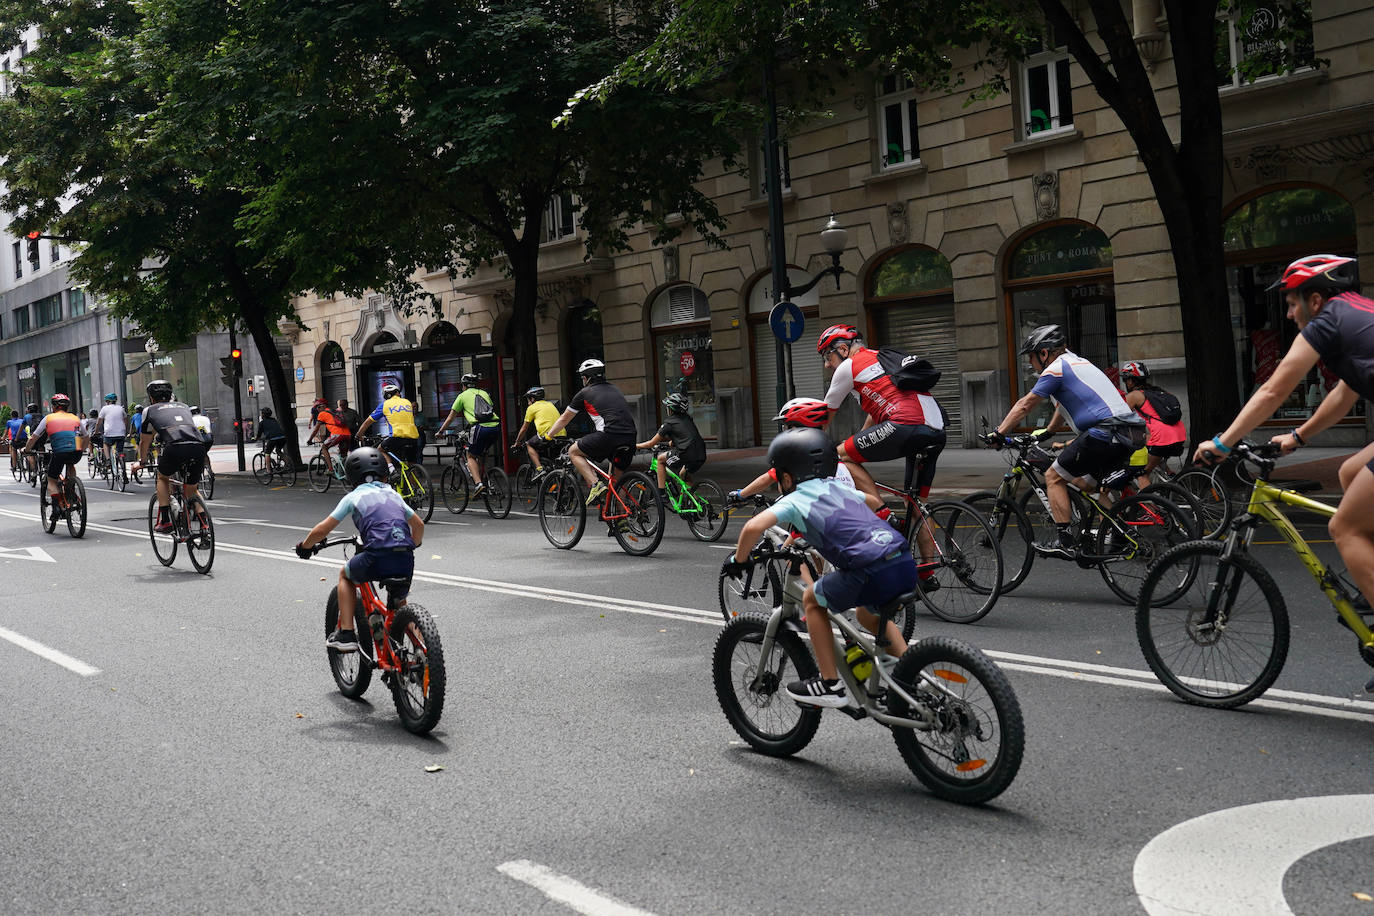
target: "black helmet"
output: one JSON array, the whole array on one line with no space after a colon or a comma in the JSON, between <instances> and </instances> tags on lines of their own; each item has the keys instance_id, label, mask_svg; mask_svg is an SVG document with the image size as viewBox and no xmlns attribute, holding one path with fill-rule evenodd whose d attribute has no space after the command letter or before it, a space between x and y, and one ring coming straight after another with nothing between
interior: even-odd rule
<instances>
[{"instance_id":1,"label":"black helmet","mask_svg":"<svg viewBox=\"0 0 1374 916\"><path fill-rule=\"evenodd\" d=\"M791 475L795 483L815 478L826 478L835 476L838 463L836 446L825 433L818 429L802 427L783 430L771 443L767 454L769 465L780 473L786 472Z\"/></svg>"},{"instance_id":2,"label":"black helmet","mask_svg":"<svg viewBox=\"0 0 1374 916\"><path fill-rule=\"evenodd\" d=\"M173 394L173 388L170 382L164 379L154 379L147 384L146 392L151 402L157 402L170 400Z\"/></svg>"},{"instance_id":3,"label":"black helmet","mask_svg":"<svg viewBox=\"0 0 1374 916\"><path fill-rule=\"evenodd\" d=\"M524 394L525 398L543 399L546 393L544 387L535 385L528 389Z\"/></svg>"},{"instance_id":4,"label":"black helmet","mask_svg":"<svg viewBox=\"0 0 1374 916\"><path fill-rule=\"evenodd\" d=\"M40 407L35 403L31 403L26 406L26 412L31 413L36 413Z\"/></svg>"},{"instance_id":5,"label":"black helmet","mask_svg":"<svg viewBox=\"0 0 1374 916\"><path fill-rule=\"evenodd\" d=\"M345 462L345 474L350 485L356 486L370 478L378 480L386 480L388 465L380 450L374 447L361 447L350 452Z\"/></svg>"},{"instance_id":6,"label":"black helmet","mask_svg":"<svg viewBox=\"0 0 1374 916\"><path fill-rule=\"evenodd\" d=\"M1041 350L1057 350L1066 346L1066 339L1060 326L1051 324L1039 326L1030 332L1017 354L1023 355L1035 353Z\"/></svg>"},{"instance_id":7,"label":"black helmet","mask_svg":"<svg viewBox=\"0 0 1374 916\"><path fill-rule=\"evenodd\" d=\"M95 409L89 409L87 416L90 418L98 418L98 411Z\"/></svg>"}]
</instances>

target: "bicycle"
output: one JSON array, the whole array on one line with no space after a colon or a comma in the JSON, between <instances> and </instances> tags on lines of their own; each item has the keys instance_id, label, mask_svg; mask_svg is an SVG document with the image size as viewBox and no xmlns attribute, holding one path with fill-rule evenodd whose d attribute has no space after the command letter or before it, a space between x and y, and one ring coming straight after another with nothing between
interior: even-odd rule
<instances>
[{"instance_id":1,"label":"bicycle","mask_svg":"<svg viewBox=\"0 0 1374 916\"><path fill-rule=\"evenodd\" d=\"M258 453L254 455L251 465L253 474L258 483L269 487L274 479L280 479L286 487L294 487L297 479L297 470L294 464L285 453L284 445L280 448L268 448L269 443L264 442Z\"/></svg>"},{"instance_id":2,"label":"bicycle","mask_svg":"<svg viewBox=\"0 0 1374 916\"><path fill-rule=\"evenodd\" d=\"M332 484L337 481L347 489L349 486L346 475L343 456L338 448L331 454L329 462L325 459L323 446L319 453L310 459L307 468L307 478L312 491L323 493L327 492Z\"/></svg>"},{"instance_id":3,"label":"bicycle","mask_svg":"<svg viewBox=\"0 0 1374 916\"><path fill-rule=\"evenodd\" d=\"M468 463L470 440L469 432L465 431L453 434L455 452L452 463L441 473L440 490L446 508L453 514L460 514L467 509L471 496L471 490L477 486ZM486 467L485 456L480 456L479 463L482 467L484 487L481 494L489 516L494 519L503 519L509 516L513 503L510 479L504 470L496 466Z\"/></svg>"},{"instance_id":4,"label":"bicycle","mask_svg":"<svg viewBox=\"0 0 1374 916\"><path fill-rule=\"evenodd\" d=\"M426 735L438 724L443 710L446 680L443 652L437 627L429 613L419 605L405 602L412 581L401 577L357 584L359 599L355 612L356 652L340 652L330 647L326 650L331 673L342 695L350 699L361 699L368 688L375 668L391 691L394 704L404 727L413 734ZM331 588L325 607L325 636L337 629L339 613L337 588ZM315 553L334 546L362 546L354 536L323 541L313 547ZM385 602L378 597L378 586L388 592Z\"/></svg>"},{"instance_id":5,"label":"bicycle","mask_svg":"<svg viewBox=\"0 0 1374 916\"><path fill-rule=\"evenodd\" d=\"M1111 591L1127 604L1135 604L1148 569L1167 549L1198 536L1197 522L1157 490L1147 489L1105 505L1097 494L1086 493L1069 481L1070 522L1081 550L1075 560L1080 569L1096 568ZM982 437L987 443L1007 446L1009 467L997 491L975 494L967 501L976 507L986 505L994 537L1011 559L1002 589L1007 592L1024 582L1035 560L1035 537L1058 540L1043 473L1055 459L1030 433L1001 437L999 442L993 432ZM1014 526L1016 537L1007 536Z\"/></svg>"},{"instance_id":6,"label":"bicycle","mask_svg":"<svg viewBox=\"0 0 1374 916\"><path fill-rule=\"evenodd\" d=\"M662 540L664 528L664 506L654 482L642 472L625 471L616 482L607 471L593 462L592 467L606 491L597 502L600 520L608 524L608 534L614 536L623 551L633 556L647 556L653 553ZM580 476L573 467L569 456L565 453L555 460L542 481L539 514L541 528L551 544L560 549L571 549L580 541L586 526L587 509ZM623 456L633 447L625 447L610 460Z\"/></svg>"},{"instance_id":7,"label":"bicycle","mask_svg":"<svg viewBox=\"0 0 1374 916\"><path fill-rule=\"evenodd\" d=\"M155 470L151 476L154 485L156 481L156 466L159 460L161 447L156 438L149 444L148 459L145 463L136 463L129 469L130 477L136 484L143 485L143 471L145 467L151 467ZM137 453L136 439L134 446L135 455Z\"/></svg>"},{"instance_id":8,"label":"bicycle","mask_svg":"<svg viewBox=\"0 0 1374 916\"><path fill-rule=\"evenodd\" d=\"M401 459L393 453L381 447L382 439L378 437L366 437L361 442L381 450L388 460L390 468L388 483L421 518L425 523L430 520L434 506L434 490L428 473L420 463L412 464Z\"/></svg>"},{"instance_id":9,"label":"bicycle","mask_svg":"<svg viewBox=\"0 0 1374 916\"><path fill-rule=\"evenodd\" d=\"M726 498L723 491L714 481L707 479L698 480L695 484L690 484L669 464L665 462L665 483L666 509L686 521L690 531L696 539L705 542L716 542L723 536L728 525L729 516L725 509ZM655 476L663 453L669 450L661 447L654 449L649 471L651 478Z\"/></svg>"},{"instance_id":10,"label":"bicycle","mask_svg":"<svg viewBox=\"0 0 1374 916\"><path fill-rule=\"evenodd\" d=\"M183 544L196 572L206 574L210 571L215 555L215 547L213 523L207 507L201 497L188 498L184 491L183 472L179 471L169 477L169 495L168 508L173 527L170 531L156 532L159 510L157 492L151 495L148 506L147 525L155 556L163 566L170 567L175 559L179 545Z\"/></svg>"},{"instance_id":11,"label":"bicycle","mask_svg":"<svg viewBox=\"0 0 1374 916\"><path fill-rule=\"evenodd\" d=\"M526 443L517 443L510 446L510 453L516 456L520 462L513 477L513 500L519 502L525 511L536 511L542 490L543 473L537 476L527 451ZM551 468L553 460L574 441L568 437L560 436L552 440L542 440L536 447L540 449L545 473Z\"/></svg>"},{"instance_id":12,"label":"bicycle","mask_svg":"<svg viewBox=\"0 0 1374 916\"><path fill-rule=\"evenodd\" d=\"M998 666L980 650L954 639L933 636L910 645L899 659L879 652L886 639L869 634L842 614L826 609L835 632L838 673L858 707L840 709L855 720L868 718L890 729L904 761L918 779L936 796L963 804L983 804L1003 792L1015 778L1024 752L1024 724L1015 691ZM712 675L717 698L731 727L755 750L771 756L790 756L802 750L817 733L823 709L797 704L785 692L787 681L815 676L819 671L803 640L800 569L808 562L805 552L795 547L754 551L755 562L785 561L787 571L780 603L767 614L750 613L733 618L718 637L712 655ZM879 634L902 606L917 599L912 592L876 608Z\"/></svg>"},{"instance_id":13,"label":"bicycle","mask_svg":"<svg viewBox=\"0 0 1374 916\"><path fill-rule=\"evenodd\" d=\"M56 514L50 511L52 504L46 477L40 491L40 521L47 534L54 534L59 518L65 519L70 536L74 539L83 538L87 524L87 505L85 488L73 466L69 465L63 470L62 491L59 496Z\"/></svg>"},{"instance_id":14,"label":"bicycle","mask_svg":"<svg viewBox=\"0 0 1374 916\"><path fill-rule=\"evenodd\" d=\"M1268 482L1281 453L1277 445L1241 442L1232 449L1237 459L1256 469L1246 510L1232 520L1222 541L1195 540L1178 546L1163 555L1146 578L1136 610L1136 636L1149 667L1168 689L1187 703L1215 708L1235 708L1258 698L1274 683L1284 666L1290 639L1288 613L1283 596L1266 566L1250 554L1255 533L1262 523L1268 524L1302 563L1336 612L1338 621L1358 637L1360 658L1374 667L1374 633L1354 604L1361 594L1343 572L1326 567L1282 510L1281 505L1329 520L1337 508ZM1152 601L1161 581L1168 593L1165 601ZM1183 578L1187 594L1179 595L1170 583ZM1374 692L1373 678L1364 687Z\"/></svg>"}]
</instances>

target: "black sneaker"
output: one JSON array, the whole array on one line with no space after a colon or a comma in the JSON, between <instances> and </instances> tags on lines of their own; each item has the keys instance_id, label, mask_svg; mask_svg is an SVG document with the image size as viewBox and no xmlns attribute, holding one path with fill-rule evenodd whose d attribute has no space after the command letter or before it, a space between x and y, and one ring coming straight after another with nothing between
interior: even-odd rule
<instances>
[{"instance_id":1,"label":"black sneaker","mask_svg":"<svg viewBox=\"0 0 1374 916\"><path fill-rule=\"evenodd\" d=\"M358 650L358 644L354 630L341 630L337 629L327 637L326 644L327 648L342 653L350 653Z\"/></svg>"},{"instance_id":2,"label":"black sneaker","mask_svg":"<svg viewBox=\"0 0 1374 916\"><path fill-rule=\"evenodd\" d=\"M1077 559L1078 552L1076 548L1067 547L1057 540L1033 543L1033 550L1040 556L1058 558L1068 560L1073 560Z\"/></svg>"},{"instance_id":3,"label":"black sneaker","mask_svg":"<svg viewBox=\"0 0 1374 916\"><path fill-rule=\"evenodd\" d=\"M832 708L840 708L854 705L842 682L838 681L832 686L827 686L819 675L808 679L791 683L787 686L786 691L789 697L799 704Z\"/></svg>"}]
</instances>

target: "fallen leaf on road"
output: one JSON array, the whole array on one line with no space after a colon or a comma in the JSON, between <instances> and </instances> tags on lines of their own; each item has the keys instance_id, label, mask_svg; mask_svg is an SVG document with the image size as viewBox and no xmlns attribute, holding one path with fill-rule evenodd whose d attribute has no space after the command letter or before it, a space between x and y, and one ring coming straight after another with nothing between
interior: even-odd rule
<instances>
[{"instance_id":1,"label":"fallen leaf on road","mask_svg":"<svg viewBox=\"0 0 1374 916\"><path fill-rule=\"evenodd\" d=\"M439 555L431 555L431 559L434 560L440 560L443 558Z\"/></svg>"},{"instance_id":2,"label":"fallen leaf on road","mask_svg":"<svg viewBox=\"0 0 1374 916\"><path fill-rule=\"evenodd\" d=\"M296 713L294 718L301 719L306 717L303 713Z\"/></svg>"},{"instance_id":3,"label":"fallen leaf on road","mask_svg":"<svg viewBox=\"0 0 1374 916\"><path fill-rule=\"evenodd\" d=\"M666 629L660 629L659 632L661 633L665 633L667 632Z\"/></svg>"},{"instance_id":4,"label":"fallen leaf on road","mask_svg":"<svg viewBox=\"0 0 1374 916\"><path fill-rule=\"evenodd\" d=\"M327 581L326 577L320 577L320 581Z\"/></svg>"},{"instance_id":5,"label":"fallen leaf on road","mask_svg":"<svg viewBox=\"0 0 1374 916\"><path fill-rule=\"evenodd\" d=\"M1363 902L1374 902L1374 897L1364 892L1353 892L1352 895L1354 898Z\"/></svg>"},{"instance_id":6,"label":"fallen leaf on road","mask_svg":"<svg viewBox=\"0 0 1374 916\"><path fill-rule=\"evenodd\" d=\"M429 773L433 773L441 771L445 769L443 765L429 765L425 767L425 771Z\"/></svg>"},{"instance_id":7,"label":"fallen leaf on road","mask_svg":"<svg viewBox=\"0 0 1374 916\"><path fill-rule=\"evenodd\" d=\"M689 776L695 774L695 770L693 768L689 768Z\"/></svg>"},{"instance_id":8,"label":"fallen leaf on road","mask_svg":"<svg viewBox=\"0 0 1374 916\"><path fill-rule=\"evenodd\" d=\"M137 557L141 557L144 555L140 552L136 552L135 556Z\"/></svg>"},{"instance_id":9,"label":"fallen leaf on road","mask_svg":"<svg viewBox=\"0 0 1374 916\"><path fill-rule=\"evenodd\" d=\"M1262 754L1268 755L1270 753L1265 749L1260 747L1259 752Z\"/></svg>"}]
</instances>

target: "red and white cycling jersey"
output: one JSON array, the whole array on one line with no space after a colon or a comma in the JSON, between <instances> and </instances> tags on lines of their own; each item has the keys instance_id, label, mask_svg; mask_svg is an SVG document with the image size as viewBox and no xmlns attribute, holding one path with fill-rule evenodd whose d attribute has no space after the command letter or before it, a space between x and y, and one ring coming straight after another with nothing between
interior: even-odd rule
<instances>
[{"instance_id":1,"label":"red and white cycling jersey","mask_svg":"<svg viewBox=\"0 0 1374 916\"><path fill-rule=\"evenodd\" d=\"M856 394L864 411L877 423L889 420L898 425L924 425L933 429L943 429L943 414L934 397L924 392L905 391L898 389L880 365L877 351L866 347L851 348L850 356L835 371L824 401L832 409L839 409L847 395Z\"/></svg>"}]
</instances>

